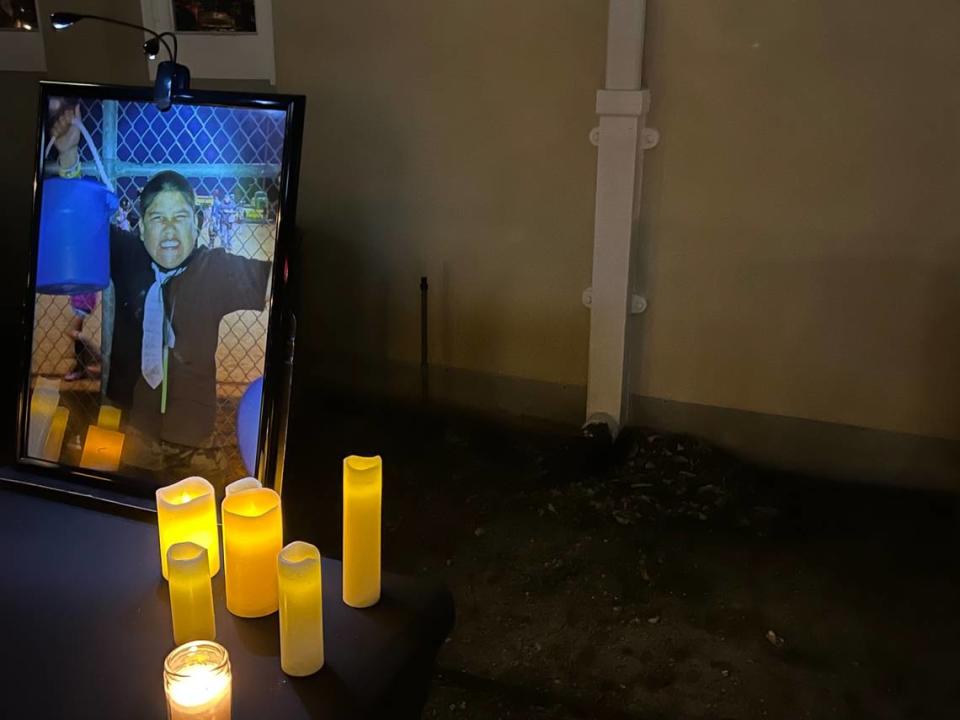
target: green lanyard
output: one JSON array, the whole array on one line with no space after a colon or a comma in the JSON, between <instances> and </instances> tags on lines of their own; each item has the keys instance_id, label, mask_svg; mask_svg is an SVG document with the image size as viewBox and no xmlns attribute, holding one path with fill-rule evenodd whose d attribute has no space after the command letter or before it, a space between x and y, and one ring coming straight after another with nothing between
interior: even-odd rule
<instances>
[{"instance_id":1,"label":"green lanyard","mask_svg":"<svg viewBox=\"0 0 960 720\"><path fill-rule=\"evenodd\" d=\"M162 416L166 411L168 383L169 357L168 332L172 333L172 320L176 302L175 297L171 305L171 310L169 320L165 317L163 321L162 366L161 399L160 411Z\"/></svg>"},{"instance_id":2,"label":"green lanyard","mask_svg":"<svg viewBox=\"0 0 960 720\"><path fill-rule=\"evenodd\" d=\"M166 344L164 342L162 356L162 372L161 395L161 403L160 410L161 414L165 414L167 401L168 375L168 358L169 350Z\"/></svg>"}]
</instances>

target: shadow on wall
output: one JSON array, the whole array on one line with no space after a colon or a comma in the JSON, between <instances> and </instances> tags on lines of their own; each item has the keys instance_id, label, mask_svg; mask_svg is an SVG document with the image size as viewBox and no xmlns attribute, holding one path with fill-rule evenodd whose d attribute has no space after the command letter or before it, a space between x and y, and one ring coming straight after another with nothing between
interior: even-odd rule
<instances>
[{"instance_id":1,"label":"shadow on wall","mask_svg":"<svg viewBox=\"0 0 960 720\"><path fill-rule=\"evenodd\" d=\"M303 230L301 276L304 317L300 325L297 365L310 364L310 359L329 353L382 357L387 354L393 332L390 299L397 290L389 286L389 267L403 247L402 229L407 227L402 144L392 133L387 109L375 106L373 97L325 94L322 108L307 112L296 222ZM416 278L412 277L410 294L414 294Z\"/></svg>"},{"instance_id":2,"label":"shadow on wall","mask_svg":"<svg viewBox=\"0 0 960 720\"><path fill-rule=\"evenodd\" d=\"M337 208L337 214L326 216L305 226L302 251L303 263L303 306L306 321L299 324L298 358L323 356L329 353L367 355L379 355L386 352L389 329L389 315L386 301L388 289L385 285L387 274L382 261L375 251L376 236L366 221L368 210L362 203L345 202Z\"/></svg>"},{"instance_id":3,"label":"shadow on wall","mask_svg":"<svg viewBox=\"0 0 960 720\"><path fill-rule=\"evenodd\" d=\"M442 257L430 257L431 248L448 250L438 238L437 216L450 210L435 207L426 198L437 189L421 186L428 179L442 184L444 179L424 172L422 158L417 164L408 156L412 144L389 119L405 108L372 95L348 96L324 90L324 106L307 114L298 208L298 224L302 229L302 300L306 315L298 340L298 373L303 363L331 354L371 360L420 363L420 277L428 273L430 358L436 364L450 363L458 343L472 343L461 351L480 367L496 367L499 361L497 340L502 334L501 324L519 316L499 298L496 287L470 299L459 297L453 265ZM469 264L469 257L461 256L458 261ZM453 310L455 299L459 304L457 314Z\"/></svg>"}]
</instances>

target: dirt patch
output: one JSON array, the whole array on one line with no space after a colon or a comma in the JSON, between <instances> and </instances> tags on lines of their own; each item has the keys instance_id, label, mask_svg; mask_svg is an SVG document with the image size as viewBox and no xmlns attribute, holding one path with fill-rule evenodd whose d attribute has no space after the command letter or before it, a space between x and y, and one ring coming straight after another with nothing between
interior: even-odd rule
<instances>
[{"instance_id":1,"label":"dirt patch","mask_svg":"<svg viewBox=\"0 0 960 720\"><path fill-rule=\"evenodd\" d=\"M339 459L351 452L379 452L385 459L384 564L393 571L444 576L457 601L457 627L441 652L435 685L424 714L427 718L906 718L954 718L960 699L955 673L960 653L960 579L953 551L958 540L954 498L782 476L749 467L694 439L638 430L622 438L613 453L597 455L576 435L496 425L441 414L334 401L311 437L291 438L291 453L309 446L323 483L284 491L301 498L288 518L291 528L329 548L339 548L339 514L316 507L337 508Z\"/></svg>"}]
</instances>

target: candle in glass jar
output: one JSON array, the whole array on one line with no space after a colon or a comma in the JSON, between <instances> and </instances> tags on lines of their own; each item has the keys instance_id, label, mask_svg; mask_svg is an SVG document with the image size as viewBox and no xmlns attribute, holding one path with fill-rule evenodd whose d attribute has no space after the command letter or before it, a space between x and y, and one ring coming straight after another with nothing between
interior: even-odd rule
<instances>
[{"instance_id":1,"label":"candle in glass jar","mask_svg":"<svg viewBox=\"0 0 960 720\"><path fill-rule=\"evenodd\" d=\"M80 466L92 470L107 472L116 472L119 468L124 439L124 434L119 432L102 428L96 425L90 425L87 434L81 455Z\"/></svg>"},{"instance_id":2,"label":"candle in glass jar","mask_svg":"<svg viewBox=\"0 0 960 720\"><path fill-rule=\"evenodd\" d=\"M220 568L219 533L217 524L214 488L207 480L198 476L193 476L157 490L156 495L162 573L164 578L168 578L167 551L171 545L181 542L193 542L207 549L210 577L216 575Z\"/></svg>"},{"instance_id":3,"label":"candle in glass jar","mask_svg":"<svg viewBox=\"0 0 960 720\"><path fill-rule=\"evenodd\" d=\"M344 459L343 480L343 577L342 590L344 603L355 608L370 607L378 602L380 594L382 464L380 456L370 457L350 456Z\"/></svg>"},{"instance_id":4,"label":"candle in glass jar","mask_svg":"<svg viewBox=\"0 0 960 720\"><path fill-rule=\"evenodd\" d=\"M212 588L206 547L190 542L171 544L167 554L167 561L169 576L169 590L174 642L179 645L195 640L215 640L216 634Z\"/></svg>"},{"instance_id":5,"label":"candle in glass jar","mask_svg":"<svg viewBox=\"0 0 960 720\"><path fill-rule=\"evenodd\" d=\"M177 647L165 658L163 675L168 715L168 720L230 720L231 710L232 678L228 652L220 644L208 641L195 641Z\"/></svg>"},{"instance_id":6,"label":"candle in glass jar","mask_svg":"<svg viewBox=\"0 0 960 720\"><path fill-rule=\"evenodd\" d=\"M283 548L278 557L279 615L281 667L286 674L293 676L307 676L320 670L324 663L321 558L318 548L309 543L296 541Z\"/></svg>"},{"instance_id":7,"label":"candle in glass jar","mask_svg":"<svg viewBox=\"0 0 960 720\"><path fill-rule=\"evenodd\" d=\"M261 617L278 611L277 557L282 547L282 524L280 496L269 488L252 488L228 494L223 500L222 509L226 602L229 612L241 617Z\"/></svg>"}]
</instances>

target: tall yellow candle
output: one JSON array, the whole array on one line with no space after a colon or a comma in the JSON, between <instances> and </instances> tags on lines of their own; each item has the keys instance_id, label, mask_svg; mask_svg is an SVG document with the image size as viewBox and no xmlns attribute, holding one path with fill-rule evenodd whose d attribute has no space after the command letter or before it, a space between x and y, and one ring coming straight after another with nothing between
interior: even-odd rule
<instances>
[{"instance_id":1,"label":"tall yellow candle","mask_svg":"<svg viewBox=\"0 0 960 720\"><path fill-rule=\"evenodd\" d=\"M170 601L174 641L179 645L195 640L214 640L216 636L214 608L207 549L191 541L170 545L167 555Z\"/></svg>"},{"instance_id":2,"label":"tall yellow candle","mask_svg":"<svg viewBox=\"0 0 960 720\"><path fill-rule=\"evenodd\" d=\"M181 542L193 542L207 549L210 577L216 575L220 568L219 533L217 523L214 487L202 477L192 476L156 491L162 576L168 579L167 552L171 545Z\"/></svg>"},{"instance_id":3,"label":"tall yellow candle","mask_svg":"<svg viewBox=\"0 0 960 720\"><path fill-rule=\"evenodd\" d=\"M99 410L97 425L102 428L115 431L119 430L121 415L121 409L107 405L102 405Z\"/></svg>"},{"instance_id":4,"label":"tall yellow candle","mask_svg":"<svg viewBox=\"0 0 960 720\"><path fill-rule=\"evenodd\" d=\"M229 612L241 617L261 617L278 611L277 557L282 547L282 522L280 496L268 488L252 488L228 494L222 502L226 604Z\"/></svg>"},{"instance_id":5,"label":"tall yellow candle","mask_svg":"<svg viewBox=\"0 0 960 720\"><path fill-rule=\"evenodd\" d=\"M287 674L293 676L307 676L320 670L324 663L321 558L319 551L314 545L296 540L283 548L278 557L279 610L281 668Z\"/></svg>"},{"instance_id":6,"label":"tall yellow candle","mask_svg":"<svg viewBox=\"0 0 960 720\"><path fill-rule=\"evenodd\" d=\"M168 720L231 720L232 676L228 653L225 648L215 642L205 641L194 641L175 648L165 659L163 674Z\"/></svg>"},{"instance_id":7,"label":"tall yellow candle","mask_svg":"<svg viewBox=\"0 0 960 720\"><path fill-rule=\"evenodd\" d=\"M344 603L357 608L369 607L377 603L380 597L382 464L379 456L372 457L350 456L344 459L343 480L343 580L342 587Z\"/></svg>"},{"instance_id":8,"label":"tall yellow candle","mask_svg":"<svg viewBox=\"0 0 960 720\"><path fill-rule=\"evenodd\" d=\"M96 425L90 425L87 434L81 455L80 466L88 469L107 472L116 472L119 468L124 440L124 434L119 432L102 428Z\"/></svg>"},{"instance_id":9,"label":"tall yellow candle","mask_svg":"<svg viewBox=\"0 0 960 720\"><path fill-rule=\"evenodd\" d=\"M49 462L57 462L60 456L64 437L69 416L69 410L65 407L60 406L56 408L53 418L44 443L41 457Z\"/></svg>"}]
</instances>

